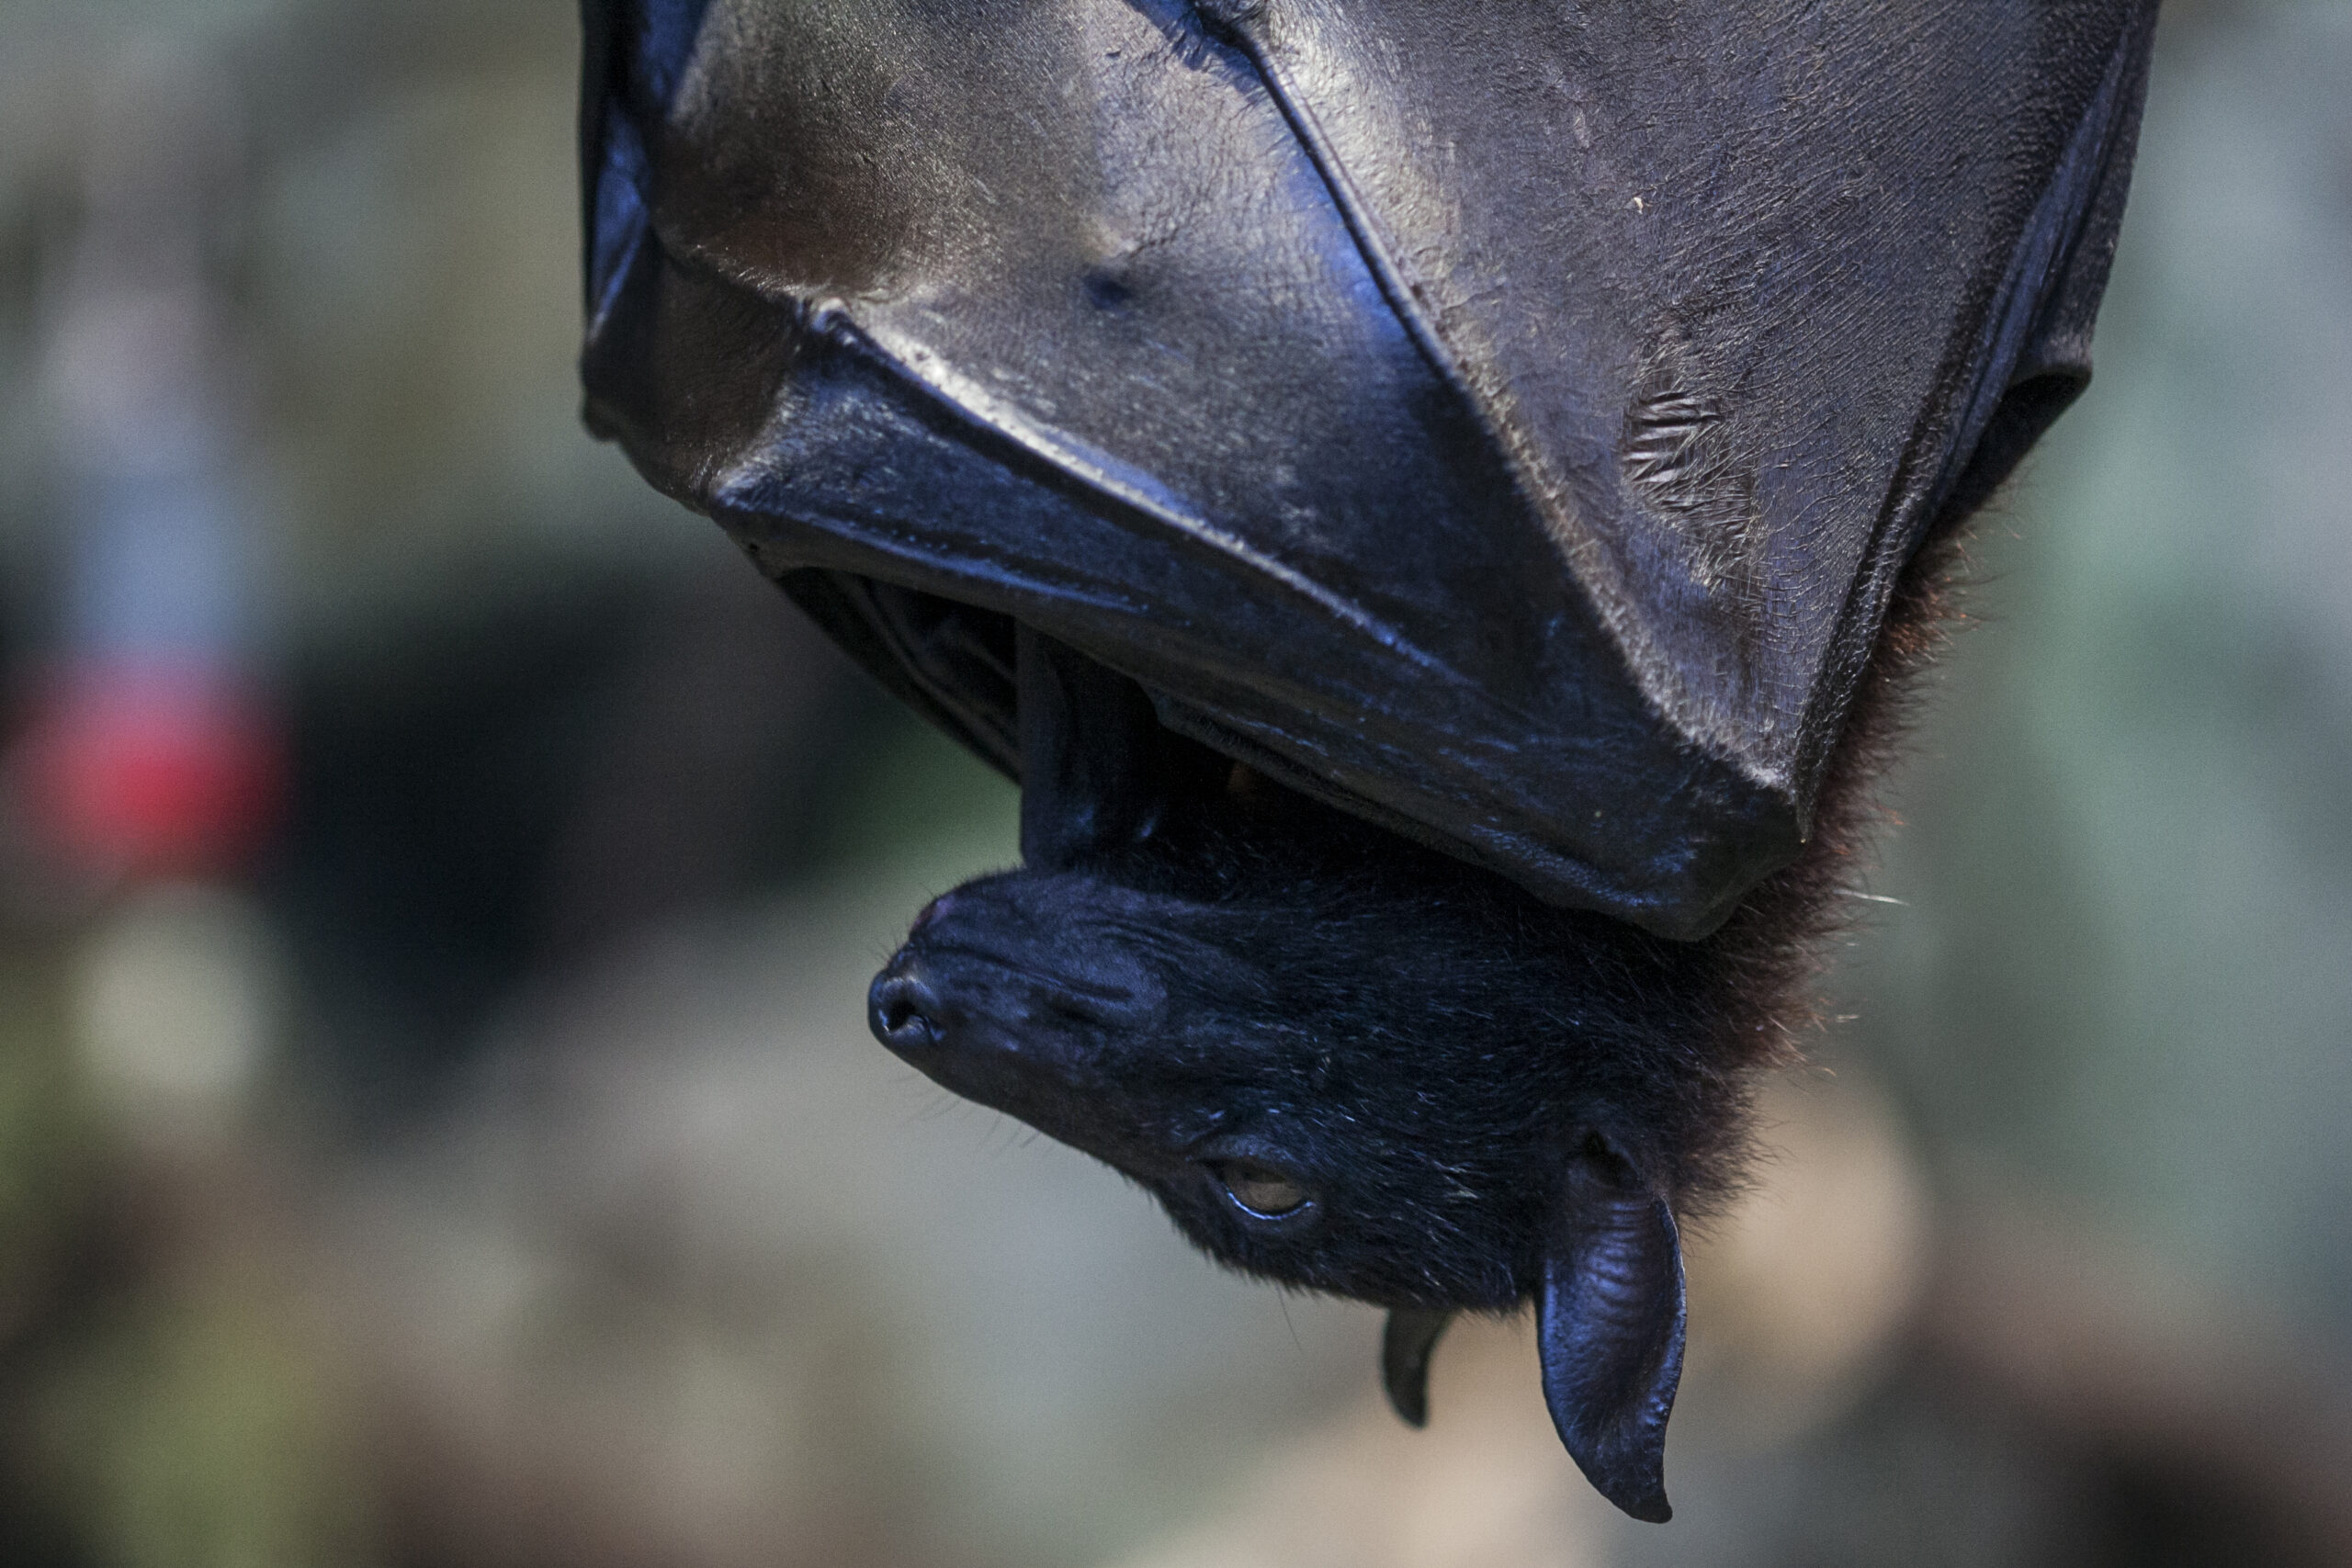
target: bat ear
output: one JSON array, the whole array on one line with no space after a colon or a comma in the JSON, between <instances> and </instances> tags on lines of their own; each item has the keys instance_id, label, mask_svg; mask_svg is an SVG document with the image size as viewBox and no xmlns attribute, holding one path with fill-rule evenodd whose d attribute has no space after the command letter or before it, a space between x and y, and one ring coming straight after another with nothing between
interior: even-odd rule
<instances>
[{"instance_id":1,"label":"bat ear","mask_svg":"<svg viewBox=\"0 0 2352 1568\"><path fill-rule=\"evenodd\" d=\"M1039 870L1067 870L1092 852L1148 839L1159 824L1168 795L1159 765L1159 728L1150 699L1136 682L1023 625L1016 633L1018 726L1022 767L1021 845L1024 863Z\"/></svg>"},{"instance_id":2,"label":"bat ear","mask_svg":"<svg viewBox=\"0 0 2352 1568\"><path fill-rule=\"evenodd\" d=\"M1400 1308L1391 1310L1384 1331L1381 1363L1384 1388L1394 1410L1407 1424L1417 1428L1426 1426L1428 1416L1428 1379L1430 1359L1436 1344L1454 1315L1451 1310Z\"/></svg>"},{"instance_id":3,"label":"bat ear","mask_svg":"<svg viewBox=\"0 0 2352 1568\"><path fill-rule=\"evenodd\" d=\"M1596 1489L1633 1518L1662 1523L1672 1517L1662 1477L1664 1439L1683 1359L1686 1310L1678 1228L1668 1202L1612 1145L1597 1134L1569 1164L1551 1222L1538 1306L1544 1390L1555 1427L1570 1455Z\"/></svg>"}]
</instances>

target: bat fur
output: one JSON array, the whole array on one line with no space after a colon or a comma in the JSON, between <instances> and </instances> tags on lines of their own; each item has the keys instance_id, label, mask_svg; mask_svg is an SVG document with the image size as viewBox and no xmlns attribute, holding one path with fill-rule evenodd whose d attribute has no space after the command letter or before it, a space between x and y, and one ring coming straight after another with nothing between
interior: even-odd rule
<instances>
[{"instance_id":1,"label":"bat fur","mask_svg":"<svg viewBox=\"0 0 2352 1568\"><path fill-rule=\"evenodd\" d=\"M1945 541L1914 560L1838 751L1808 848L1709 939L1675 942L1597 914L1547 907L1508 881L1306 799L1152 724L1147 697L1117 676L1024 635L1023 702L1069 705L1076 722L1133 738L1084 787L1024 806L1024 867L969 881L929 906L872 987L870 1021L878 1038L925 1074L1103 1160L1151 1190L1185 1235L1220 1263L1281 1284L1358 1298L1393 1310L1385 1370L1398 1411L1419 1424L1430 1348L1452 1311L1502 1313L1538 1303L1553 1410L1572 1453L1602 1491L1639 1517L1667 1517L1658 1458L1682 1337L1678 1222L1708 1213L1740 1180L1748 1088L1758 1071L1795 1061L1816 953L1845 914L1871 815L1868 797L1899 728L1904 692L1941 627L1952 546ZM1040 664L1091 690L1034 698ZM1267 1214L1249 1206L1268 1192L1294 1207Z\"/></svg>"},{"instance_id":2,"label":"bat fur","mask_svg":"<svg viewBox=\"0 0 2352 1568\"><path fill-rule=\"evenodd\" d=\"M1448 1314L1535 1305L1546 1397L1567 1450L1604 1494L1637 1517L1667 1517L1661 1451L1682 1355L1679 1230L1737 1184L1747 1084L1795 1053L1812 954L1843 911L1902 681L1935 626L1941 537L2079 390L2128 175L2153 0L2018 0L1977 13L1921 5L1486 6L1477 0L973 5L587 0L583 109L591 416L660 486L719 519L861 663L1023 785L1023 868L961 886L926 909L870 993L876 1032L922 1072L1106 1160L1151 1190L1190 1237L1233 1268L1390 1308L1383 1375L1409 1420Z\"/></svg>"}]
</instances>

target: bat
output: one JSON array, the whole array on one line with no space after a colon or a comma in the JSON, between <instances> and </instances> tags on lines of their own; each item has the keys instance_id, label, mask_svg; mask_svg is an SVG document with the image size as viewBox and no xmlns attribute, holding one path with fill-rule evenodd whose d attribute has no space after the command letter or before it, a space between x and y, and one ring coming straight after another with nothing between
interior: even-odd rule
<instances>
[{"instance_id":1,"label":"bat","mask_svg":"<svg viewBox=\"0 0 2352 1568\"><path fill-rule=\"evenodd\" d=\"M1383 1376L1400 1415L1421 1417L1429 1358L1450 1313L1537 1306L1545 1393L1566 1450L1600 1491L1637 1518L1667 1518L1662 1453L1684 1336L1679 1231L1736 1172L1746 1079L1781 1058L1808 951L1840 884L1892 699L1934 618L1937 551L2084 386L2144 89L2153 0L584 0L585 417L659 488L713 517L831 637L913 708L1022 784L1022 868L962 886L925 909L869 996L876 1035L926 1074L1099 1156L1150 1189L1195 1243L1235 1268L1389 1307Z\"/></svg>"}]
</instances>

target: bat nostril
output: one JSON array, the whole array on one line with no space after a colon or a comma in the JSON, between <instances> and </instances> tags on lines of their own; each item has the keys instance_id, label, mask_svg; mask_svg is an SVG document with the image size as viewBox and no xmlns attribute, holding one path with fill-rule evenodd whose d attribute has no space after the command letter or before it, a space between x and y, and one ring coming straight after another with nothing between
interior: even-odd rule
<instances>
[{"instance_id":1,"label":"bat nostril","mask_svg":"<svg viewBox=\"0 0 2352 1568\"><path fill-rule=\"evenodd\" d=\"M940 1001L935 992L915 974L887 971L876 978L869 992L869 1025L876 1039L900 1055L938 1045L941 1040Z\"/></svg>"}]
</instances>

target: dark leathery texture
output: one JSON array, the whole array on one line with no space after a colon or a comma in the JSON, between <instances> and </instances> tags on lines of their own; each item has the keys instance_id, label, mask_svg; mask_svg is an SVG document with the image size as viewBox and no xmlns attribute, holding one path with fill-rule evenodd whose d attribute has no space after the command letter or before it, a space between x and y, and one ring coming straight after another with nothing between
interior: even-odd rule
<instances>
[{"instance_id":1,"label":"dark leathery texture","mask_svg":"<svg viewBox=\"0 0 2352 1568\"><path fill-rule=\"evenodd\" d=\"M1538 1326L1545 1398L1564 1445L1596 1489L1634 1518L1663 1523L1671 1517L1662 1472L1665 1434L1681 1375L1687 1312L1677 1224L1668 1201L1637 1186L1618 1187L1574 1165L1567 1175L1570 1187L1538 1301Z\"/></svg>"},{"instance_id":2,"label":"dark leathery texture","mask_svg":"<svg viewBox=\"0 0 2352 1568\"><path fill-rule=\"evenodd\" d=\"M2131 146L2152 8L2144 0L1551 5L1471 0L1277 0L1198 8L1170 0L589 0L590 418L666 490L718 518L869 668L997 766L1015 770L1007 618L1038 628L1144 684L1166 724L1342 808L1504 874L1552 902L1597 908L1675 937L1701 936L1804 841L1815 793L1903 560L1945 505L1978 499L2079 386Z\"/></svg>"}]
</instances>

